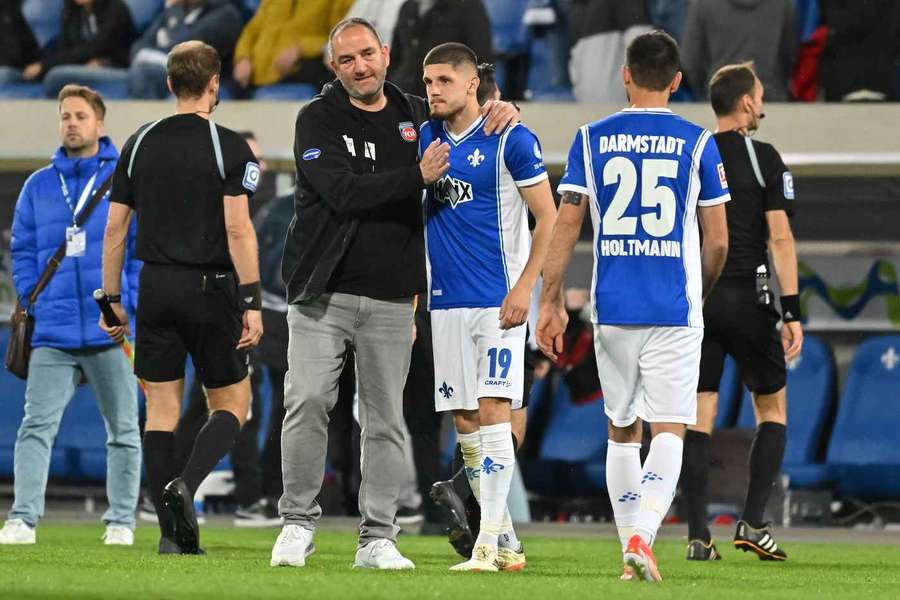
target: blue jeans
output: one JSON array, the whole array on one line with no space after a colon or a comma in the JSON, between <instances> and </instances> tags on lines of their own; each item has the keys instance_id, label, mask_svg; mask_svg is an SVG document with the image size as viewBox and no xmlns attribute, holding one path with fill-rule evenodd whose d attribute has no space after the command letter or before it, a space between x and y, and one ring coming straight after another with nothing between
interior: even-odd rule
<instances>
[{"instance_id":1,"label":"blue jeans","mask_svg":"<svg viewBox=\"0 0 900 600\"><path fill-rule=\"evenodd\" d=\"M45 347L35 348L31 354L25 397L25 415L17 435L14 458L14 504L7 518L22 519L33 528L44 514L44 501L52 446L65 409L72 397L83 371L93 389L107 430L107 492L109 508L101 518L105 523L125 526L133 529L141 475L141 449L138 419L137 384L128 361L118 346L97 349L63 350Z\"/></svg>"}]
</instances>

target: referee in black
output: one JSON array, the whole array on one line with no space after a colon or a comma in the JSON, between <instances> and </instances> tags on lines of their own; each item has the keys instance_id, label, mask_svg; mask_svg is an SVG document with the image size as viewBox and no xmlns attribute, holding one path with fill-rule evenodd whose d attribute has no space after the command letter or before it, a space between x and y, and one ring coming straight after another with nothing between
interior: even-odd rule
<instances>
[{"instance_id":1,"label":"referee in black","mask_svg":"<svg viewBox=\"0 0 900 600\"><path fill-rule=\"evenodd\" d=\"M259 166L246 141L236 132L214 124L209 115L218 103L220 59L215 49L198 41L178 44L169 54L167 64L168 86L176 98L176 114L142 127L126 141L114 178L109 215L104 240L103 287L121 323L128 323L119 300L124 245L133 210L137 213L136 255L145 263L141 273L136 326L135 373L146 382L147 416L143 446L150 495L157 512L161 531L160 554L199 554L199 530L193 508L193 496L202 481L229 450L249 412L248 350L258 344L262 335L260 286L256 236L248 211L248 199L255 192L259 179ZM190 354L198 377L207 390L211 415L197 436L190 458L181 474L174 472L173 433L181 412L186 355ZM124 327L106 327L101 317L101 326L116 340L127 334Z\"/></svg>"},{"instance_id":2,"label":"referee in black","mask_svg":"<svg viewBox=\"0 0 900 600\"><path fill-rule=\"evenodd\" d=\"M729 234L729 254L722 274L704 305L705 328L699 377L697 425L688 427L684 447L682 489L687 505L689 520L688 560L716 560L720 558L707 526L707 487L710 458L710 439L717 409L718 389L726 353L734 356L745 384L751 392L758 426L749 457L750 476L744 508L733 540L737 549L754 552L763 560L786 560L786 554L775 542L771 525L763 522L764 510L782 463L786 438L786 363L799 355L802 344L796 251L788 217L793 216L794 188L792 176L776 150L769 144L751 140L763 117L763 87L749 62L721 67L710 81L710 101L719 121L715 140L719 148L732 197L726 208ZM781 294L779 315L769 288L769 254L773 261ZM783 323L780 333L776 326L780 318Z\"/></svg>"}]
</instances>

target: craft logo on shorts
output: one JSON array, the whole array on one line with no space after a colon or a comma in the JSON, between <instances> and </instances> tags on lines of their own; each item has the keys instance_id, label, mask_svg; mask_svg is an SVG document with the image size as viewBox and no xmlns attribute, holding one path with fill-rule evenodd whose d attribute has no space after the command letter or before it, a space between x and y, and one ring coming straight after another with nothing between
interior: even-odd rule
<instances>
[{"instance_id":1,"label":"craft logo on shorts","mask_svg":"<svg viewBox=\"0 0 900 600\"><path fill-rule=\"evenodd\" d=\"M408 121L406 122L402 122L398 124L401 136L405 141L410 142L415 142L417 139L417 133L413 123Z\"/></svg>"},{"instance_id":2,"label":"craft logo on shorts","mask_svg":"<svg viewBox=\"0 0 900 600\"><path fill-rule=\"evenodd\" d=\"M248 162L246 165L242 184L248 191L255 192L259 183L260 175L260 169L258 163Z\"/></svg>"},{"instance_id":3,"label":"craft logo on shorts","mask_svg":"<svg viewBox=\"0 0 900 600\"><path fill-rule=\"evenodd\" d=\"M717 166L720 182L722 189L728 189L728 184L725 169L723 164L719 163Z\"/></svg>"},{"instance_id":4,"label":"craft logo on shorts","mask_svg":"<svg viewBox=\"0 0 900 600\"><path fill-rule=\"evenodd\" d=\"M303 160L308 161L317 159L321 154L321 150L317 148L312 148L305 151L302 156Z\"/></svg>"}]
</instances>

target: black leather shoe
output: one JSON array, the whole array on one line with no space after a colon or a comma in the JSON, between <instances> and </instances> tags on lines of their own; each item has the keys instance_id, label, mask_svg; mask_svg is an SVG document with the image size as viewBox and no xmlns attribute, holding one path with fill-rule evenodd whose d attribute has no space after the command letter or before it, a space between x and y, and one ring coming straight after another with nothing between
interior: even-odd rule
<instances>
[{"instance_id":1,"label":"black leather shoe","mask_svg":"<svg viewBox=\"0 0 900 600\"><path fill-rule=\"evenodd\" d=\"M199 554L199 527L194 510L192 495L184 481L180 477L173 480L165 486L163 494L163 502L165 509L169 511L175 525L175 533L174 542L181 548L182 554Z\"/></svg>"},{"instance_id":2,"label":"black leather shoe","mask_svg":"<svg viewBox=\"0 0 900 600\"><path fill-rule=\"evenodd\" d=\"M721 556L718 552L715 545L711 540L708 544L699 539L694 539L689 542L686 559L694 561L706 561L721 560Z\"/></svg>"},{"instance_id":3,"label":"black leather shoe","mask_svg":"<svg viewBox=\"0 0 900 600\"><path fill-rule=\"evenodd\" d=\"M779 548L772 533L772 523L767 523L761 528L757 529L750 526L746 521L740 520L737 525L734 541L735 548L744 551L752 551L763 561L783 561L787 559L786 553Z\"/></svg>"},{"instance_id":4,"label":"black leather shoe","mask_svg":"<svg viewBox=\"0 0 900 600\"><path fill-rule=\"evenodd\" d=\"M172 555L191 554L204 555L205 551L201 548L198 548L196 552L191 553L183 551L181 547L171 538L163 537L159 541L158 553L161 555Z\"/></svg>"},{"instance_id":5,"label":"black leather shoe","mask_svg":"<svg viewBox=\"0 0 900 600\"><path fill-rule=\"evenodd\" d=\"M475 539L467 522L466 508L463 502L454 489L452 481L440 481L433 484L430 492L430 496L436 504L445 508L450 516L450 525L447 531L449 542L459 555L467 559L471 557Z\"/></svg>"}]
</instances>

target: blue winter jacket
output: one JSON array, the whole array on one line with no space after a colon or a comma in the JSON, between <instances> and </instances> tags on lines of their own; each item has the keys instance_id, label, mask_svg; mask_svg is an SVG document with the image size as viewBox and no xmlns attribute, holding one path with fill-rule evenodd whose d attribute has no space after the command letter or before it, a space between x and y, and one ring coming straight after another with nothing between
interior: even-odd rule
<instances>
[{"instance_id":1,"label":"blue winter jacket","mask_svg":"<svg viewBox=\"0 0 900 600\"><path fill-rule=\"evenodd\" d=\"M72 204L76 205L91 177L97 173L91 194L114 172L119 153L108 137L102 137L98 155L87 158L68 158L63 147L56 151L50 165L33 173L25 183L17 201L12 228L11 249L14 286L21 302L26 303L48 261L65 238L66 228L73 225L73 212L65 198L60 180L62 174L68 187ZM113 342L98 326L99 309L91 294L94 290L102 287L102 246L109 205L108 195L96 207L85 224L86 250L83 257L64 257L56 274L28 311L36 318L32 346L71 349L107 346ZM127 240L125 265L121 285L123 306L132 320L137 302L138 277L141 265L134 255L135 223L133 219Z\"/></svg>"}]
</instances>

